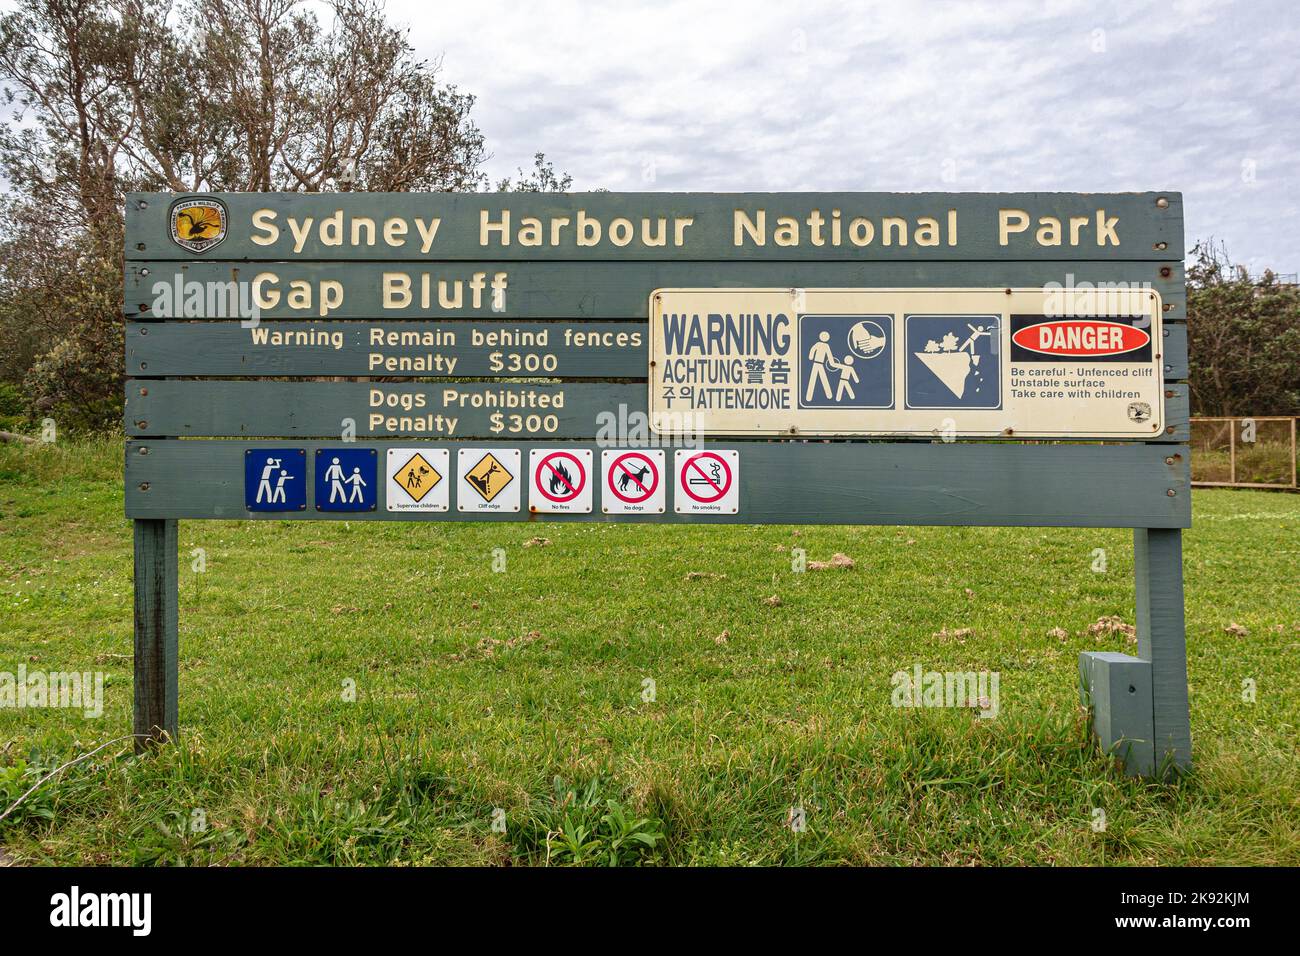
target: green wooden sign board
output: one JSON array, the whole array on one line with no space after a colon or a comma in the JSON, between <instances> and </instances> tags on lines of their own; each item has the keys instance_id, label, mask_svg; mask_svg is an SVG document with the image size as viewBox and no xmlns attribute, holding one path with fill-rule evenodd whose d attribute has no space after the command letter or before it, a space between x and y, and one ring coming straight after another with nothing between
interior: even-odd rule
<instances>
[{"instance_id":1,"label":"green wooden sign board","mask_svg":"<svg viewBox=\"0 0 1300 956\"><path fill-rule=\"evenodd\" d=\"M126 512L136 530L136 732L157 739L177 735L177 519L570 521L1132 527L1135 535L1139 655L1081 654L1080 675L1101 744L1135 774L1190 766L1180 534L1190 524L1186 313L1181 196L1169 194L131 194L126 205Z\"/></svg>"}]
</instances>

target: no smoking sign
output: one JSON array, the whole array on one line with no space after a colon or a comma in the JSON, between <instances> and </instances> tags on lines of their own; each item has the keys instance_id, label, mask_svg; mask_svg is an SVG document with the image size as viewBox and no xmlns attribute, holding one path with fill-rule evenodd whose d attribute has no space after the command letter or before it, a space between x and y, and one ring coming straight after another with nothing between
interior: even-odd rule
<instances>
[{"instance_id":1,"label":"no smoking sign","mask_svg":"<svg viewBox=\"0 0 1300 956\"><path fill-rule=\"evenodd\" d=\"M529 503L529 510L538 513L590 513L593 508L593 452L586 449L559 449L546 447L531 449L529 472L531 477Z\"/></svg>"},{"instance_id":2,"label":"no smoking sign","mask_svg":"<svg viewBox=\"0 0 1300 956\"><path fill-rule=\"evenodd\" d=\"M665 511L667 484L665 473L665 453L661 450L603 450L602 455L602 512L610 514L660 514Z\"/></svg>"},{"instance_id":3,"label":"no smoking sign","mask_svg":"<svg viewBox=\"0 0 1300 956\"><path fill-rule=\"evenodd\" d=\"M739 509L739 453L733 450L705 451L678 449L675 453L674 511L679 514L737 514Z\"/></svg>"}]
</instances>

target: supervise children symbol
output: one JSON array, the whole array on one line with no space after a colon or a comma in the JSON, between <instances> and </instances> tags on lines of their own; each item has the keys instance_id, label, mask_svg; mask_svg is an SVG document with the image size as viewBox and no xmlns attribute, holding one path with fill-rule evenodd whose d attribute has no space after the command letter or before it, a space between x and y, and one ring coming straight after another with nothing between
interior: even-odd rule
<instances>
[{"instance_id":1,"label":"supervise children symbol","mask_svg":"<svg viewBox=\"0 0 1300 956\"><path fill-rule=\"evenodd\" d=\"M887 408L893 405L893 381L892 316L830 315L799 315L800 383L799 408Z\"/></svg>"},{"instance_id":2,"label":"supervise children symbol","mask_svg":"<svg viewBox=\"0 0 1300 956\"><path fill-rule=\"evenodd\" d=\"M444 448L394 448L387 450L387 482L386 511L391 512L444 512L448 510L450 497L449 491L450 483L445 477L449 472L449 450Z\"/></svg>"}]
</instances>

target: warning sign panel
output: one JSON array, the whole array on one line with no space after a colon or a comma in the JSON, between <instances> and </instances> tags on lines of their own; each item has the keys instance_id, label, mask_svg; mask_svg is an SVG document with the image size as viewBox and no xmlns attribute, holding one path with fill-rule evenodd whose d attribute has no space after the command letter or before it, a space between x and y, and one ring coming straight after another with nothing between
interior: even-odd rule
<instances>
[{"instance_id":1,"label":"warning sign panel","mask_svg":"<svg viewBox=\"0 0 1300 956\"><path fill-rule=\"evenodd\" d=\"M739 510L739 455L737 451L705 451L678 449L675 453L675 468L674 511L680 514L736 514Z\"/></svg>"},{"instance_id":2,"label":"warning sign panel","mask_svg":"<svg viewBox=\"0 0 1300 956\"><path fill-rule=\"evenodd\" d=\"M446 512L449 508L449 452L445 449L425 449L395 448L387 450L387 481L386 510L390 512Z\"/></svg>"},{"instance_id":3,"label":"warning sign panel","mask_svg":"<svg viewBox=\"0 0 1300 956\"><path fill-rule=\"evenodd\" d=\"M661 450L615 450L602 450L602 473L604 477L602 489L602 512L612 514L662 514L666 509L666 481L664 475L665 453Z\"/></svg>"},{"instance_id":4,"label":"warning sign panel","mask_svg":"<svg viewBox=\"0 0 1300 956\"><path fill-rule=\"evenodd\" d=\"M530 464L531 484L529 500L530 511L541 513L590 513L593 509L593 483L592 470L593 452L585 449L534 448L530 452Z\"/></svg>"},{"instance_id":5,"label":"warning sign panel","mask_svg":"<svg viewBox=\"0 0 1300 956\"><path fill-rule=\"evenodd\" d=\"M457 510L463 512L517 512L521 509L520 453L519 449L497 449L463 448L458 450L458 463Z\"/></svg>"},{"instance_id":6,"label":"warning sign panel","mask_svg":"<svg viewBox=\"0 0 1300 956\"><path fill-rule=\"evenodd\" d=\"M886 436L1069 438L1147 437L1163 430L1161 298L1152 288L1112 284L1084 289L1069 287L956 289L660 289L651 295L649 402L652 429L659 435Z\"/></svg>"}]
</instances>

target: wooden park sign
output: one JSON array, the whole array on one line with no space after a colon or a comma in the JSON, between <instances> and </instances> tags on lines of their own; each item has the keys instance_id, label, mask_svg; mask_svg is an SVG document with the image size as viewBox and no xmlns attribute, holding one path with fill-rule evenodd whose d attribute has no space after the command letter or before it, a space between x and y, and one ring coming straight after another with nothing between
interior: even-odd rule
<instances>
[{"instance_id":1,"label":"wooden park sign","mask_svg":"<svg viewBox=\"0 0 1300 956\"><path fill-rule=\"evenodd\" d=\"M136 537L136 733L177 734L177 519L528 520L643 522L1129 527L1135 529L1138 655L1083 653L1079 667L1099 739L1134 773L1190 764L1180 534L1190 523L1182 209L1179 194L135 194L126 205L126 506Z\"/></svg>"}]
</instances>

